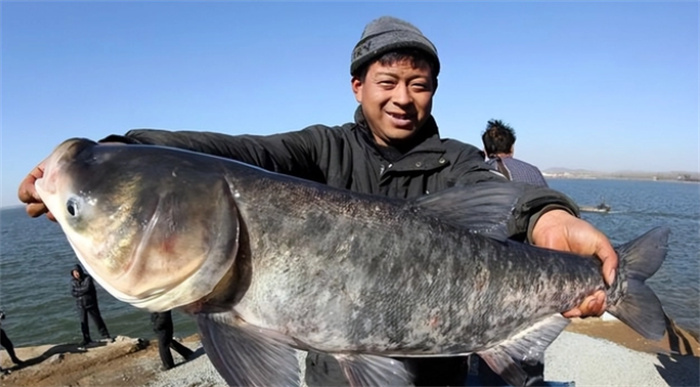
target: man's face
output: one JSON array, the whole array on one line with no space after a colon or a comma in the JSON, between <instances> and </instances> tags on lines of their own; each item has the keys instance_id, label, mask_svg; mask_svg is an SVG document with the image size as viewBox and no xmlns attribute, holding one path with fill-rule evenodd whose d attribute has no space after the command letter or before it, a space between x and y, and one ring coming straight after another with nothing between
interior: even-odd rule
<instances>
[{"instance_id":1,"label":"man's face","mask_svg":"<svg viewBox=\"0 0 700 387\"><path fill-rule=\"evenodd\" d=\"M375 61L368 69L364 82L353 76L352 83L352 88L357 101L362 105L362 110L377 143L382 146L399 143L411 137L421 128L430 115L432 107L432 99L435 89L430 68L426 65L414 69L410 60L403 60L387 66Z\"/></svg>"},{"instance_id":2,"label":"man's face","mask_svg":"<svg viewBox=\"0 0 700 387\"><path fill-rule=\"evenodd\" d=\"M78 271L73 269L72 274L75 279L80 279L80 275Z\"/></svg>"}]
</instances>

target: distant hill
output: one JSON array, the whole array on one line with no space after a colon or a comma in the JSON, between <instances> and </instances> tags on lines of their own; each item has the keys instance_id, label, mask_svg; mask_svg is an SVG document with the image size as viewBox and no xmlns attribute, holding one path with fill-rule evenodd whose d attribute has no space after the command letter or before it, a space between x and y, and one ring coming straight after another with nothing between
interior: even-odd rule
<instances>
[{"instance_id":1,"label":"distant hill","mask_svg":"<svg viewBox=\"0 0 700 387\"><path fill-rule=\"evenodd\" d=\"M541 171L545 177L552 178L598 178L621 179L649 180L680 181L687 181L700 182L700 173L695 172L679 171L657 172L624 171L606 172L594 171L582 169L574 169L555 167Z\"/></svg>"}]
</instances>

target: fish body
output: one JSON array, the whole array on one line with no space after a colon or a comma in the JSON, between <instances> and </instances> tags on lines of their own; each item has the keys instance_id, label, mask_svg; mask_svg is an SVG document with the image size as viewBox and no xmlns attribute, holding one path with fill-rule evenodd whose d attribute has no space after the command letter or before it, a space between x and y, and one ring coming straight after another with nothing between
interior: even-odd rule
<instances>
[{"instance_id":1,"label":"fish body","mask_svg":"<svg viewBox=\"0 0 700 387\"><path fill-rule=\"evenodd\" d=\"M179 307L195 315L208 356L229 384L273 385L299 382L294 348L334 354L352 385L410 383L410 373L391 356L451 356L477 353L512 385L525 384L525 375L512 359L535 362L569 322L560 313L571 309L596 290L605 289L610 312L649 338L661 338L664 330L663 309L644 281L657 270L665 258L668 229L656 229L617 249L621 261L616 282L608 288L603 282L598 260L509 241L505 236L508 209L512 211L515 184L480 184L478 188L456 188L421 199L408 201L360 194L270 172L235 161L165 147L102 145L76 138L60 145L46 163L45 177L37 182L37 190L62 227L80 260L106 290L125 302L157 312Z\"/></svg>"}]
</instances>

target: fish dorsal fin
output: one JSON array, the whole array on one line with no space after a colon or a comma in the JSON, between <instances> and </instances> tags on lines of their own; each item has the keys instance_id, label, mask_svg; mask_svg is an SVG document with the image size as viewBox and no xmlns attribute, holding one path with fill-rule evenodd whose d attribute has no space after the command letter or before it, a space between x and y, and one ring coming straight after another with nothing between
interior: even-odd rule
<instances>
[{"instance_id":1,"label":"fish dorsal fin","mask_svg":"<svg viewBox=\"0 0 700 387\"><path fill-rule=\"evenodd\" d=\"M229 386L289 386L300 385L299 366L295 350L286 343L284 337L279 333L262 330L248 324L237 318L233 312L213 314L197 314L196 319L205 351L212 363Z\"/></svg>"},{"instance_id":2,"label":"fish dorsal fin","mask_svg":"<svg viewBox=\"0 0 700 387\"><path fill-rule=\"evenodd\" d=\"M402 362L393 358L364 354L339 354L334 356L338 361L351 386L405 386L412 385L412 376L406 369Z\"/></svg>"},{"instance_id":3,"label":"fish dorsal fin","mask_svg":"<svg viewBox=\"0 0 700 387\"><path fill-rule=\"evenodd\" d=\"M493 347L477 353L488 365L496 373L512 386L525 386L527 381L527 374L514 359L527 364L532 364L543 361L545 350L568 325L569 321L560 314L555 314L541 321Z\"/></svg>"},{"instance_id":4,"label":"fish dorsal fin","mask_svg":"<svg viewBox=\"0 0 700 387\"><path fill-rule=\"evenodd\" d=\"M474 233L485 235L498 240L504 240L508 238L508 223L513 216L513 211L518 200L522 193L521 184L501 182L484 182L461 187L455 187L416 199L412 204L423 214L437 218L443 222L467 229Z\"/></svg>"}]
</instances>

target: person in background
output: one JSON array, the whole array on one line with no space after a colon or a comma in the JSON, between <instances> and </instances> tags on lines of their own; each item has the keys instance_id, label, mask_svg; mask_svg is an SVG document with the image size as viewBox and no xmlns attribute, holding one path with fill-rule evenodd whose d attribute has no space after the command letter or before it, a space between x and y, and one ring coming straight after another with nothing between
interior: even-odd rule
<instances>
[{"instance_id":1,"label":"person in background","mask_svg":"<svg viewBox=\"0 0 700 387\"><path fill-rule=\"evenodd\" d=\"M516 138L514 129L500 120L489 120L485 130L482 134L482 140L487 158L486 162L495 168L510 180L544 187L548 187L547 183L539 169L535 166L513 157ZM489 368L483 361L479 361L478 366L479 381L485 385L506 385L504 381ZM539 362L532 364L520 364L528 374L531 385L541 385L544 381L544 362Z\"/></svg>"},{"instance_id":2,"label":"person in background","mask_svg":"<svg viewBox=\"0 0 700 387\"><path fill-rule=\"evenodd\" d=\"M489 120L485 130L482 135L482 139L485 153L487 157L487 163L493 166L500 172L510 180L546 187L549 187L540 170L535 166L513 157L514 151L514 145L516 140L515 131L509 126L498 120Z\"/></svg>"},{"instance_id":3,"label":"person in background","mask_svg":"<svg viewBox=\"0 0 700 387\"><path fill-rule=\"evenodd\" d=\"M11 360L16 366L21 366L25 363L17 357L14 348L13 344L2 328L0 323L0 344L7 352ZM0 310L0 321L4 320L6 316L4 311ZM5 374L9 373L9 370L5 370L0 366L0 373Z\"/></svg>"},{"instance_id":4,"label":"person in background","mask_svg":"<svg viewBox=\"0 0 700 387\"><path fill-rule=\"evenodd\" d=\"M72 295L76 300L76 304L77 310L80 320L83 339L79 346L85 346L92 342L91 337L89 332L88 315L89 314L104 339L109 341L113 341L103 320L99 309L96 290L91 276L84 272L83 268L77 263L71 271L72 281L71 279Z\"/></svg>"},{"instance_id":5,"label":"person in background","mask_svg":"<svg viewBox=\"0 0 700 387\"><path fill-rule=\"evenodd\" d=\"M437 89L440 64L436 47L419 29L403 20L387 16L369 22L352 52L350 61L351 89L359 105L354 112L354 121L339 126L313 125L301 130L265 136L239 135L194 131L132 130L123 135L112 135L102 139L102 143L147 144L175 147L241 161L269 170L361 193L408 199L430 194L455 186L473 186L477 191L481 182L512 184L485 162L483 154L477 147L454 140L440 137L437 122L431 113L434 95ZM517 187L517 208L508 213L512 221L511 237L516 240L527 240L535 245L597 257L603 262L602 271L606 283L612 284L617 266L617 256L606 236L587 222L579 218L577 205L565 195L547 188L522 184ZM439 358L400 358L412 374L416 385L463 385L468 372L465 356ZM306 383L310 386L346 385L347 381L333 356L310 352L306 360ZM55 220L42 201L33 184L44 174L44 162L40 162L28 175L18 188L18 196L26 205L27 214L35 217L45 213ZM601 315L605 309L605 292L599 291L589 296L577 307L565 313L566 317ZM291 75L300 79L312 77L315 69L311 68L308 73ZM287 71L281 60L278 70Z\"/></svg>"},{"instance_id":6,"label":"person in background","mask_svg":"<svg viewBox=\"0 0 700 387\"><path fill-rule=\"evenodd\" d=\"M177 341L173 340L174 328L171 311L164 312L157 312L151 313L151 322L158 339L159 353L162 363L162 370L168 370L174 367L174 361L170 349L171 348L177 352L186 360L190 359L194 352Z\"/></svg>"}]
</instances>

